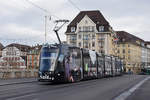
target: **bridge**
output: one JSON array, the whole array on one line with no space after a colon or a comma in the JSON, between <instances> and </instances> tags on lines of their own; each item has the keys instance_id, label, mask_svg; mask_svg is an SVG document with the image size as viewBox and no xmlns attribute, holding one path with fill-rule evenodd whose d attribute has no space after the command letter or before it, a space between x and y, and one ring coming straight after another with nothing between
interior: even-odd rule
<instances>
[{"instance_id":1,"label":"bridge","mask_svg":"<svg viewBox=\"0 0 150 100\"><path fill-rule=\"evenodd\" d=\"M0 68L0 79L4 79L17 78L25 78L29 77L27 78L33 77L37 77L38 75L38 69L12 69L8 68L10 69L3 68L5 69Z\"/></svg>"},{"instance_id":2,"label":"bridge","mask_svg":"<svg viewBox=\"0 0 150 100\"><path fill-rule=\"evenodd\" d=\"M148 98L150 98L149 92L150 94L150 76L146 75L124 75L120 77L115 77L99 79L86 81L76 82L78 83L65 84L61 84L43 83L37 82L37 79L33 78L13 79L5 80L1 79L0 82L0 100L148 100Z\"/></svg>"}]
</instances>

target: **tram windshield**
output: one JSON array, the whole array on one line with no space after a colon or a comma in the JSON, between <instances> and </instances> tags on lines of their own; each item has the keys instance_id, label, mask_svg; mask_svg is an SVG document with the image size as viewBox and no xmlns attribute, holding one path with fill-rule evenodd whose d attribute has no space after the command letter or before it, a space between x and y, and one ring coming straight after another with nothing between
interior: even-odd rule
<instances>
[{"instance_id":1,"label":"tram windshield","mask_svg":"<svg viewBox=\"0 0 150 100\"><path fill-rule=\"evenodd\" d=\"M58 55L58 48L54 47L49 47L51 48L47 47L43 47L41 52L40 63L40 71L54 71L55 65L56 60Z\"/></svg>"}]
</instances>

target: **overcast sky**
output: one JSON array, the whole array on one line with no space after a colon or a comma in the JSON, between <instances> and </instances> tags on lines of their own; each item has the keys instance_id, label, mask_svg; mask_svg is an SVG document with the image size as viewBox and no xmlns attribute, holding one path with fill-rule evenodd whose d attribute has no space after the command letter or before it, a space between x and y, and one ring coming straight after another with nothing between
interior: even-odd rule
<instances>
[{"instance_id":1,"label":"overcast sky","mask_svg":"<svg viewBox=\"0 0 150 100\"><path fill-rule=\"evenodd\" d=\"M38 43L44 43L44 30L45 32L44 25L44 16L47 15L54 15L60 18L64 19L68 19L71 21L79 12L79 10L72 5L68 0L29 0L31 1L37 5L47 10L51 13L47 13L35 7L25 0L0 0L0 42L4 44L5 45L15 42L15 43L19 43L32 45ZM150 14L150 0L72 0L77 7L82 10L100 10L106 19L110 24L113 28L115 30L123 30L135 35L149 42L150 38L150 20L149 22ZM57 18L52 16L52 20L48 21L48 32L47 41L50 42L57 42L57 40L55 34L52 30L53 30L55 24L53 23ZM66 26L64 26L64 28L59 32L61 37L61 40L66 40L64 32L66 31Z\"/></svg>"}]
</instances>

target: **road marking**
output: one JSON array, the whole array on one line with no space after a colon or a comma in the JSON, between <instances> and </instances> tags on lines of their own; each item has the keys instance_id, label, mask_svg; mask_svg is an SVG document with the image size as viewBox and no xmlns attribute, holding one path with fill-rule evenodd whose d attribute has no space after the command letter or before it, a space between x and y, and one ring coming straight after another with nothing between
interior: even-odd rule
<instances>
[{"instance_id":1,"label":"road marking","mask_svg":"<svg viewBox=\"0 0 150 100\"><path fill-rule=\"evenodd\" d=\"M117 97L112 100L126 100L127 98L128 97L137 89L144 83L148 80L150 79L150 77L148 77L146 78L134 86L130 89L124 92Z\"/></svg>"},{"instance_id":2,"label":"road marking","mask_svg":"<svg viewBox=\"0 0 150 100\"><path fill-rule=\"evenodd\" d=\"M25 95L16 97L5 99L8 100L20 100L24 98L32 96L36 96L38 94L27 94L29 95ZM35 100L39 100L37 99L35 99ZM33 99L33 100L34 100L34 99Z\"/></svg>"}]
</instances>

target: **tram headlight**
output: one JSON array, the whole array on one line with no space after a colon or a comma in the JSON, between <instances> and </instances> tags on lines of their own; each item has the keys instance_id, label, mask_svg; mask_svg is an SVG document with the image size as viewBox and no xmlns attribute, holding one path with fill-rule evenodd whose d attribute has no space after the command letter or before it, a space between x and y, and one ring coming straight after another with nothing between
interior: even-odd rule
<instances>
[{"instance_id":1,"label":"tram headlight","mask_svg":"<svg viewBox=\"0 0 150 100\"><path fill-rule=\"evenodd\" d=\"M53 80L54 80L54 77L50 78Z\"/></svg>"},{"instance_id":2,"label":"tram headlight","mask_svg":"<svg viewBox=\"0 0 150 100\"><path fill-rule=\"evenodd\" d=\"M59 76L60 76L60 73L56 74Z\"/></svg>"}]
</instances>

